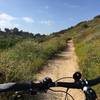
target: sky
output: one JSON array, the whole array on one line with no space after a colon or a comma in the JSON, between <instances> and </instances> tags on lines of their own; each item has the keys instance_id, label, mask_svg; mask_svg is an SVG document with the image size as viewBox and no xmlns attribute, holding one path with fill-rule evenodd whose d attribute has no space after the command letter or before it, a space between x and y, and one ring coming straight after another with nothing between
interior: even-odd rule
<instances>
[{"instance_id":1,"label":"sky","mask_svg":"<svg viewBox=\"0 0 100 100\"><path fill-rule=\"evenodd\" d=\"M48 34L54 32L59 31L63 29L65 29L69 27L73 26L81 21L87 20L91 19L97 15L99 15L100 13L100 0L0 0L0 27L1 29L8 28L12 28L16 27L22 30L34 33Z\"/></svg>"}]
</instances>

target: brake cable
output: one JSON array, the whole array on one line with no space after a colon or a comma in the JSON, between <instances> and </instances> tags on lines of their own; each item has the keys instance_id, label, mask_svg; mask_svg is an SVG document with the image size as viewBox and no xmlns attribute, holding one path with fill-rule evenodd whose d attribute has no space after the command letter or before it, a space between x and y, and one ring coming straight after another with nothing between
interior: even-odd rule
<instances>
[{"instance_id":1,"label":"brake cable","mask_svg":"<svg viewBox=\"0 0 100 100\"><path fill-rule=\"evenodd\" d=\"M57 90L49 89L50 91L57 92L61 92L66 94L65 99L66 100L67 99L66 96L68 95L73 99L71 100L75 100L72 96L72 95L67 92L61 90Z\"/></svg>"},{"instance_id":2,"label":"brake cable","mask_svg":"<svg viewBox=\"0 0 100 100\"><path fill-rule=\"evenodd\" d=\"M68 87L66 91L58 90L48 89L54 92L62 92L66 94L65 96L65 100L68 100L68 95L73 99L71 100L75 100L72 95L68 93L69 88ZM54 82L57 82L63 79L69 78L74 79L71 77L63 77L58 79Z\"/></svg>"}]
</instances>

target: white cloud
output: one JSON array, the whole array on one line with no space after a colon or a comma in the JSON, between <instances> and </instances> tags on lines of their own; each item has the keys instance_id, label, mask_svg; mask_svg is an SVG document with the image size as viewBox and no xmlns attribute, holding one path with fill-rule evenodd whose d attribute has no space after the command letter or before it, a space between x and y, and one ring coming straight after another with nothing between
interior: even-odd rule
<instances>
[{"instance_id":1,"label":"white cloud","mask_svg":"<svg viewBox=\"0 0 100 100\"><path fill-rule=\"evenodd\" d=\"M51 26L54 22L50 20L44 20L39 22L42 24L46 24L45 25Z\"/></svg>"},{"instance_id":2,"label":"white cloud","mask_svg":"<svg viewBox=\"0 0 100 100\"><path fill-rule=\"evenodd\" d=\"M0 21L0 28L4 29L5 28L10 28L19 27L20 25L16 23L6 22L2 21L1 23Z\"/></svg>"},{"instance_id":3,"label":"white cloud","mask_svg":"<svg viewBox=\"0 0 100 100\"><path fill-rule=\"evenodd\" d=\"M32 18L28 17L16 17L6 13L0 13L0 28L4 29L5 28L9 28L20 27L20 24L19 23L23 21L24 25L27 21L27 23L33 23L34 21Z\"/></svg>"},{"instance_id":4,"label":"white cloud","mask_svg":"<svg viewBox=\"0 0 100 100\"><path fill-rule=\"evenodd\" d=\"M20 26L16 23L13 22L17 20L17 18L8 14L4 13L0 13L0 28L7 28L5 27L10 28Z\"/></svg>"},{"instance_id":5,"label":"white cloud","mask_svg":"<svg viewBox=\"0 0 100 100\"><path fill-rule=\"evenodd\" d=\"M28 23L34 23L34 20L32 18L28 17L24 17L21 19Z\"/></svg>"},{"instance_id":6,"label":"white cloud","mask_svg":"<svg viewBox=\"0 0 100 100\"><path fill-rule=\"evenodd\" d=\"M12 16L5 13L0 13L0 21L4 22L7 21L11 21L16 19L16 18Z\"/></svg>"}]
</instances>

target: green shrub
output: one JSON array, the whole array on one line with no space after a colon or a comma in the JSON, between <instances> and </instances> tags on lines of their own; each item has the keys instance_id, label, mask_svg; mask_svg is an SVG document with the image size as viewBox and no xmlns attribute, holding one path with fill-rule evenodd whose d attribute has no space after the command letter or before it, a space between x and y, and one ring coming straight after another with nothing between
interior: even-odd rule
<instances>
[{"instance_id":1,"label":"green shrub","mask_svg":"<svg viewBox=\"0 0 100 100\"><path fill-rule=\"evenodd\" d=\"M1 52L0 59L0 69L1 69L5 72L5 76L6 76L4 81L21 81L33 79L32 80L34 79L34 74L38 72L47 61L50 58L56 53L59 51L60 51L64 48L66 43L65 42L64 40L60 40L60 38L58 39L59 38L55 38L53 39L52 39L48 41L46 41L42 43L35 42L33 39L29 40L24 40L23 42L17 43L14 47L10 48L9 49L4 51L5 52Z\"/></svg>"},{"instance_id":2,"label":"green shrub","mask_svg":"<svg viewBox=\"0 0 100 100\"><path fill-rule=\"evenodd\" d=\"M78 42L74 42L76 43L76 51L79 58L79 61L80 67L83 73L84 77L89 78L87 79L92 79L98 77L100 74L100 69L99 71L100 67L99 69L100 65L100 39L97 37L100 37L100 34L96 33L92 33L90 34L86 35L88 36L83 37L83 41L81 38L80 41L77 37L76 40L77 41L78 39ZM99 86L96 86L95 89L96 90L98 94L100 94L100 90L97 89L100 88Z\"/></svg>"}]
</instances>

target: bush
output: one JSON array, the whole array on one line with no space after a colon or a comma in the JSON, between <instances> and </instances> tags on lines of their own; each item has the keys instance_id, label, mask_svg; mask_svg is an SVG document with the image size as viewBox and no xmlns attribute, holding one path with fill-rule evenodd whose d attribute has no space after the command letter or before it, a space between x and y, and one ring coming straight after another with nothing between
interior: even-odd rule
<instances>
[{"instance_id":1,"label":"bush","mask_svg":"<svg viewBox=\"0 0 100 100\"><path fill-rule=\"evenodd\" d=\"M100 15L98 15L93 18L100 18Z\"/></svg>"},{"instance_id":2,"label":"bush","mask_svg":"<svg viewBox=\"0 0 100 100\"><path fill-rule=\"evenodd\" d=\"M78 42L76 42L76 50L77 54L79 58L79 61L80 67L83 73L84 77L89 78L87 79L92 79L98 77L100 74L100 69L99 71L100 67L99 69L100 65L100 51L99 53L100 49L100 45L99 47L100 39L95 37L97 36L97 32L96 34L94 33L90 34L86 35L88 36L83 37L83 41L81 38L80 40L77 38L76 37L76 41L78 40ZM96 90L98 94L100 94L100 90L97 89L100 88L99 86L96 86L95 89Z\"/></svg>"},{"instance_id":3,"label":"bush","mask_svg":"<svg viewBox=\"0 0 100 100\"><path fill-rule=\"evenodd\" d=\"M46 41L42 43L35 42L33 39L29 40L25 40L22 42L18 43L13 47L8 49L1 53L0 58L0 69L2 69L5 73L5 75L6 77L4 81L21 81L34 79L34 74L39 71L49 58L53 57L56 52L57 54L57 52L62 50L66 45L66 42L64 40L60 40L60 38L58 39L59 38L56 38L52 39L48 41Z\"/></svg>"},{"instance_id":4,"label":"bush","mask_svg":"<svg viewBox=\"0 0 100 100\"><path fill-rule=\"evenodd\" d=\"M83 24L83 28L88 28L89 26L87 24Z\"/></svg>"}]
</instances>

